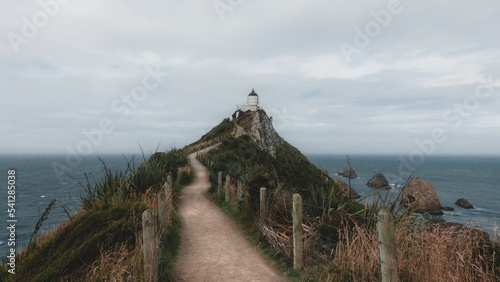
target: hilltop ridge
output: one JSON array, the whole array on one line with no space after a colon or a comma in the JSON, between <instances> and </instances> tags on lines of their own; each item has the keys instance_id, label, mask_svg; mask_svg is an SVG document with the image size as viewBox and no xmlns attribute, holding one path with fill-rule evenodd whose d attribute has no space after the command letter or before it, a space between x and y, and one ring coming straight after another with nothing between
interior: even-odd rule
<instances>
[{"instance_id":1,"label":"hilltop ridge","mask_svg":"<svg viewBox=\"0 0 500 282\"><path fill-rule=\"evenodd\" d=\"M391 213L395 221L395 230L400 244L404 247L397 250L402 262L398 264L400 277L406 281L444 281L453 276L465 281L474 281L473 277L489 277L484 281L498 281L489 279L498 277L494 266L498 261L498 246L483 233L466 226L456 226L416 220L412 209L406 209L388 196L384 198L379 196L371 203L354 200L356 193L337 179L336 184L325 170L317 168L296 148L283 139L274 129L271 118L260 108L256 110L236 111L231 117L224 120L187 149L191 150L211 144L217 144L216 148L206 153L198 154L198 159L207 167L211 182L210 196L231 214L236 213L244 226L264 245L283 258L282 262L293 261L291 240L292 236L292 194L299 193L302 199L303 230L307 230L307 254L305 259L306 269L301 278L313 277L310 281L331 281L332 274L341 280L380 281L381 277L377 231L378 215L381 210ZM475 271L466 274L460 267L451 267L467 255L467 260L460 263ZM437 264L439 271L427 273L428 264ZM425 280L415 279L414 273L426 273ZM236 198L236 189L243 190L244 197ZM265 188L264 201L260 200L260 187ZM474 254L480 251L483 255L480 262ZM428 253L424 256L420 255L423 245ZM325 259L326 263L317 265L318 259ZM225 181L220 178L221 174L228 176ZM265 215L260 209L264 206ZM454 242L445 245L441 242Z\"/></svg>"},{"instance_id":2,"label":"hilltop ridge","mask_svg":"<svg viewBox=\"0 0 500 282\"><path fill-rule=\"evenodd\" d=\"M262 108L255 111L245 111L237 110L231 117L225 119L197 141L187 146L192 151L210 144L220 143L219 148L207 154L213 157L217 155L217 162L212 165L213 169L227 172L234 177L238 177L246 172L250 184L252 189L257 189L263 186L275 188L281 185L291 190L307 192L313 186L327 188L333 187L333 180L313 164L296 148L290 144L279 135L274 128L272 120Z\"/></svg>"}]
</instances>

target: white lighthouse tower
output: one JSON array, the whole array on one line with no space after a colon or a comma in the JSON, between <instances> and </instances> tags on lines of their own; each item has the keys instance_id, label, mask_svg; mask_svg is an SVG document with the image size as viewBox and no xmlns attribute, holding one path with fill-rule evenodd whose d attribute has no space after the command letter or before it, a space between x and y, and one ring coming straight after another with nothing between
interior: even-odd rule
<instances>
[{"instance_id":1,"label":"white lighthouse tower","mask_svg":"<svg viewBox=\"0 0 500 282\"><path fill-rule=\"evenodd\" d=\"M259 102L259 98L256 92L255 92L253 88L252 91L248 96L247 99L247 105L249 110L253 111L257 111L259 108L258 106Z\"/></svg>"},{"instance_id":2,"label":"white lighthouse tower","mask_svg":"<svg viewBox=\"0 0 500 282\"><path fill-rule=\"evenodd\" d=\"M250 94L248 94L247 100L247 104L245 105L237 106L237 110L246 111L256 111L260 109L258 105L259 105L259 99L258 95L253 88L252 91Z\"/></svg>"}]
</instances>

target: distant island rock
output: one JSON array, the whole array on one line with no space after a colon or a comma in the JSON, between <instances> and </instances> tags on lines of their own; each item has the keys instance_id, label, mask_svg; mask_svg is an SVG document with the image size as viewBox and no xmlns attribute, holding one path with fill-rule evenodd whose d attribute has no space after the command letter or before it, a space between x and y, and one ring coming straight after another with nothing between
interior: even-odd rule
<instances>
[{"instance_id":1,"label":"distant island rock","mask_svg":"<svg viewBox=\"0 0 500 282\"><path fill-rule=\"evenodd\" d=\"M367 186L368 186L375 189L391 189L391 188L388 181L385 176L381 173L377 173L367 182Z\"/></svg>"},{"instance_id":2,"label":"distant island rock","mask_svg":"<svg viewBox=\"0 0 500 282\"><path fill-rule=\"evenodd\" d=\"M339 179L338 178L334 178L334 182L343 192L345 197L351 199L356 199L361 197L352 187L348 187L350 186Z\"/></svg>"},{"instance_id":3,"label":"distant island rock","mask_svg":"<svg viewBox=\"0 0 500 282\"><path fill-rule=\"evenodd\" d=\"M431 184L419 178L412 178L408 183L404 189L401 196L400 204L409 209L414 209L415 212L420 213L428 213L432 215L442 215L443 213L438 195L434 189Z\"/></svg>"},{"instance_id":4,"label":"distant island rock","mask_svg":"<svg viewBox=\"0 0 500 282\"><path fill-rule=\"evenodd\" d=\"M357 178L358 176L355 170L351 168L352 169L342 168L340 172L338 172L338 175L342 176L346 178L353 179Z\"/></svg>"},{"instance_id":5,"label":"distant island rock","mask_svg":"<svg viewBox=\"0 0 500 282\"><path fill-rule=\"evenodd\" d=\"M457 205L465 209L474 209L474 206L467 200L463 198L458 199L455 203Z\"/></svg>"}]
</instances>

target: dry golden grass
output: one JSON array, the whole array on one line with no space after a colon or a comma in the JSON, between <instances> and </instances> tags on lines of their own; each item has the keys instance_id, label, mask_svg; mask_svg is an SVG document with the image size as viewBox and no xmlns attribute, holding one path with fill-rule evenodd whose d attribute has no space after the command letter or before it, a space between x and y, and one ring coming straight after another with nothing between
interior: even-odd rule
<instances>
[{"instance_id":1,"label":"dry golden grass","mask_svg":"<svg viewBox=\"0 0 500 282\"><path fill-rule=\"evenodd\" d=\"M476 281L487 282L500 281L500 245L491 240L486 232L462 225L436 220L429 221L404 212L398 216L395 228L399 281L427 282L432 281ZM378 233L374 224L357 220L351 215L327 208L323 210L323 215L312 218L309 213L304 219L303 226L305 268L301 275L303 281L381 281L381 265ZM291 255L291 223L287 216L291 214L290 201L291 196L275 190L271 195L266 221L261 223L260 229L263 237L275 252L279 253L289 261L293 259ZM367 206L357 214L372 214L377 210ZM494 228L494 238L498 238L498 228Z\"/></svg>"},{"instance_id":2,"label":"dry golden grass","mask_svg":"<svg viewBox=\"0 0 500 282\"><path fill-rule=\"evenodd\" d=\"M333 268L342 277L347 278L351 281L374 281L376 277L380 277L380 264L378 244L378 238L373 230L368 230L365 228L356 225L352 231L350 228L344 228L339 235L339 241L335 250L335 254L328 267ZM337 281L335 279L330 281Z\"/></svg>"},{"instance_id":3,"label":"dry golden grass","mask_svg":"<svg viewBox=\"0 0 500 282\"><path fill-rule=\"evenodd\" d=\"M426 224L418 224L410 218L396 224L396 243L398 266L398 273L400 281L426 282L431 281L478 281L487 282L500 281L500 272L498 268L498 245L495 251L487 235L475 229L455 224L438 223ZM370 230L357 225L351 229L343 229L333 257L328 265L323 265L315 278L324 281L380 281L381 277L378 238L377 230Z\"/></svg>"},{"instance_id":4,"label":"dry golden grass","mask_svg":"<svg viewBox=\"0 0 500 282\"><path fill-rule=\"evenodd\" d=\"M104 250L101 250L101 255L89 268L89 272L82 281L142 281L143 269L141 261L141 244L136 244L136 248L132 250L128 250L126 245L118 245L113 249L108 251Z\"/></svg>"},{"instance_id":5,"label":"dry golden grass","mask_svg":"<svg viewBox=\"0 0 500 282\"><path fill-rule=\"evenodd\" d=\"M436 223L424 225L421 231L417 231L412 224L403 223L396 226L396 236L398 255L398 267L403 275L412 281L500 281L499 271L495 269L495 251L492 247L488 235L478 230L461 225Z\"/></svg>"},{"instance_id":6,"label":"dry golden grass","mask_svg":"<svg viewBox=\"0 0 500 282\"><path fill-rule=\"evenodd\" d=\"M186 166L178 168L177 177L175 184L180 185L186 185L191 180L192 176L192 170L190 165L186 165Z\"/></svg>"},{"instance_id":7,"label":"dry golden grass","mask_svg":"<svg viewBox=\"0 0 500 282\"><path fill-rule=\"evenodd\" d=\"M135 248L131 250L124 244L118 245L110 250L101 249L100 256L89 268L88 273L82 281L143 281L145 273L144 272L144 264L143 251L142 236L141 232L137 232L135 240ZM145 193L142 198L142 202L147 205L150 209L156 210L158 193L155 192L155 187L150 187ZM158 243L163 232L159 232L154 240ZM148 258L149 261L157 258Z\"/></svg>"}]
</instances>

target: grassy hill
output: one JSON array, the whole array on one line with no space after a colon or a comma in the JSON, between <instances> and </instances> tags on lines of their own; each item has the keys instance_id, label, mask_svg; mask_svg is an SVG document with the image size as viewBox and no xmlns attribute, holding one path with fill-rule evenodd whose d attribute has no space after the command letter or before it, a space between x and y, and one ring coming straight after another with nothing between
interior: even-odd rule
<instances>
[{"instance_id":1,"label":"grassy hill","mask_svg":"<svg viewBox=\"0 0 500 282\"><path fill-rule=\"evenodd\" d=\"M0 281L142 281L144 277L142 252L141 215L144 210L156 208L156 199L169 174L175 183L174 196L192 177L187 158L188 154L216 144L213 150L198 154L198 158L207 166L212 184L210 196L238 220L258 245L269 250L269 255L287 267L291 265L291 226L292 194L302 194L304 205L303 221L305 252L305 268L296 277L302 281L380 281L381 277L377 234L375 226L378 210L388 208L396 217L396 240L400 278L405 281L474 281L479 276L481 281L499 281L500 247L472 228L426 221L415 217L387 199L381 199L370 205L348 198L345 186L335 183L326 172L317 168L298 150L281 137L273 128L272 119L262 110L245 112L237 111L193 143L180 150L154 154L137 167L131 160L125 172L110 172L104 164L105 176L100 182L86 184L80 212L50 233L36 238L29 247L17 255L16 276L8 275L5 261L0 270ZM172 270L179 238L179 221L175 217L159 241L160 265L159 281L173 281ZM226 203L221 193L217 193L219 171L232 179L229 191L233 191L239 181L244 188L243 200ZM268 188L267 213L263 219L259 214L259 191L262 186Z\"/></svg>"},{"instance_id":2,"label":"grassy hill","mask_svg":"<svg viewBox=\"0 0 500 282\"><path fill-rule=\"evenodd\" d=\"M8 274L5 262L0 271L0 281L121 281L129 278L133 281L142 281L143 274L142 259L141 215L144 210L154 207L156 197L168 175L172 175L177 189L191 180L186 154L179 150L173 150L167 153L156 153L136 168L134 160L129 161L127 172L112 172L104 166L105 176L95 184L88 183L84 188L86 193L81 199L82 208L77 214L50 233L35 238L30 246L17 254L16 275ZM161 247L161 272L159 277L164 281L172 281L171 272L178 239L179 222L175 218L162 240L170 242ZM43 222L44 218L40 218L39 225Z\"/></svg>"},{"instance_id":3,"label":"grassy hill","mask_svg":"<svg viewBox=\"0 0 500 282\"><path fill-rule=\"evenodd\" d=\"M297 279L301 281L381 281L377 226L377 213L382 209L389 209L396 218L396 243L398 247L398 263L400 279L407 281L446 281L453 279L464 281L490 281L499 281L500 247L488 239L483 232L465 226L425 220L404 209L388 198L379 200L370 205L349 199L345 185L338 185L323 171L314 166L302 153L278 135L272 126L272 121L263 110L253 112L236 112L231 119L226 119L195 143L185 148L189 150L200 144L220 144L217 148L197 157L209 168L212 184L212 197L227 211L234 216L257 242L272 252L272 257L287 266L291 266L291 227L292 193L300 193L303 199L304 221L305 267ZM242 182L246 194L241 201L227 203L223 195L216 192L219 171L233 179L229 191L234 191L237 181ZM268 188L267 213L264 220L259 216L259 187Z\"/></svg>"}]
</instances>

